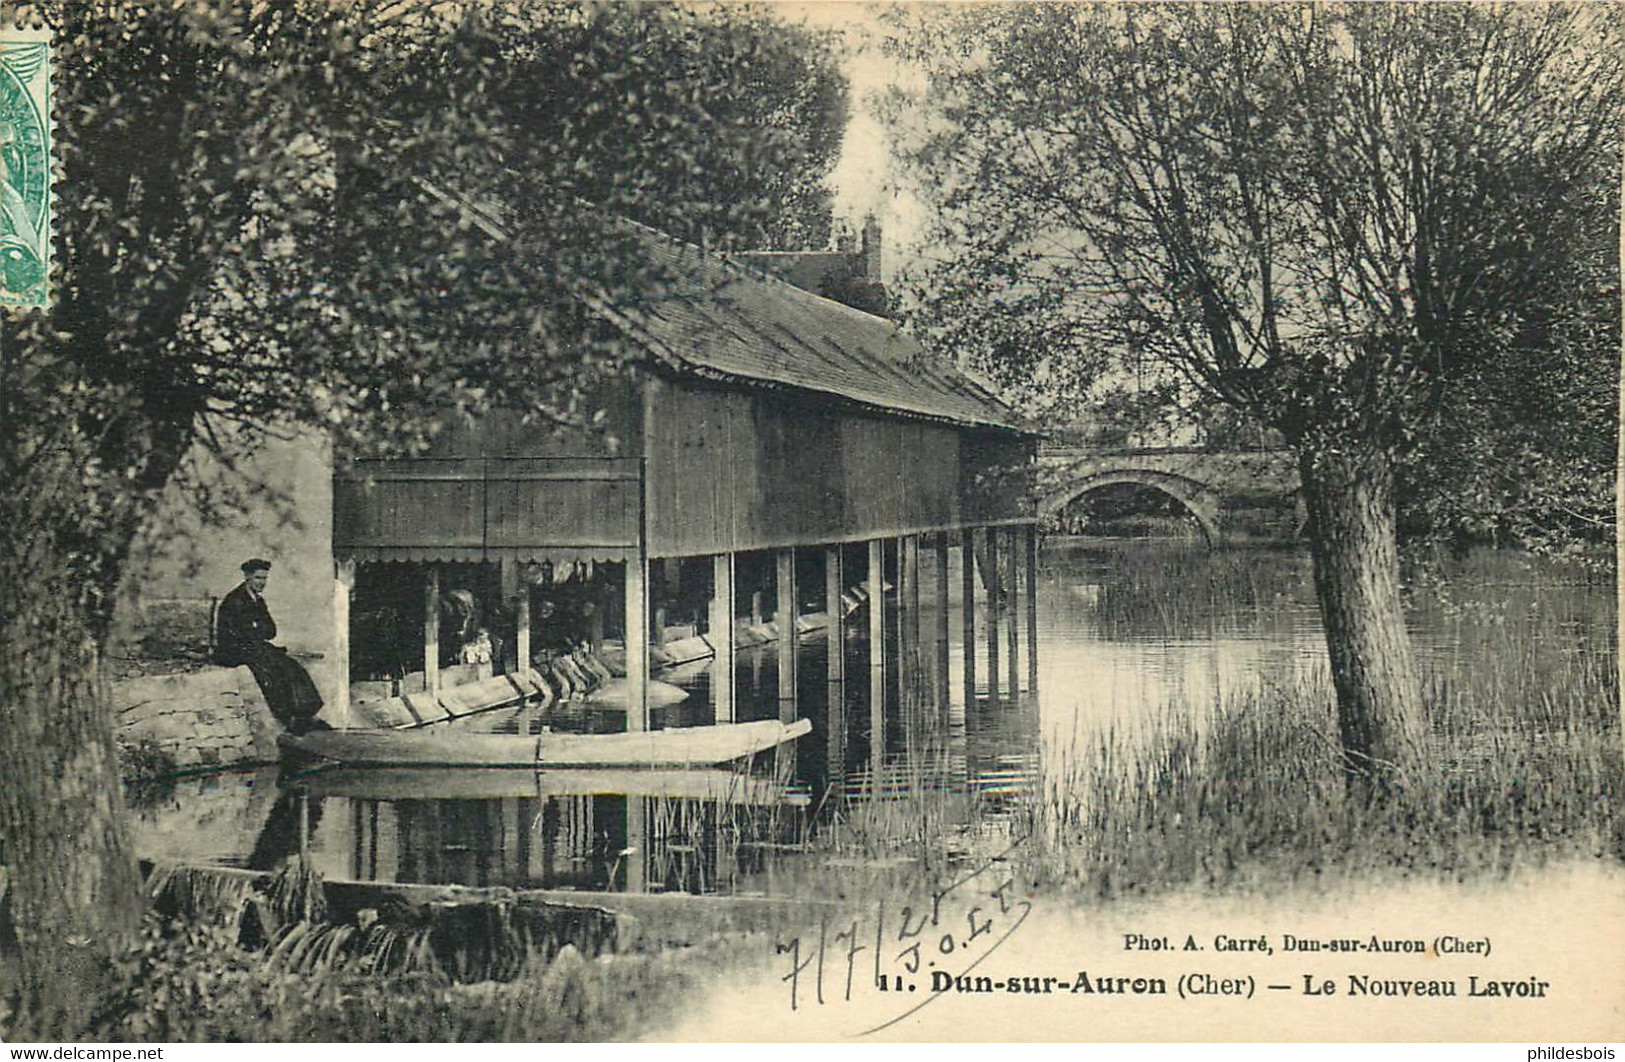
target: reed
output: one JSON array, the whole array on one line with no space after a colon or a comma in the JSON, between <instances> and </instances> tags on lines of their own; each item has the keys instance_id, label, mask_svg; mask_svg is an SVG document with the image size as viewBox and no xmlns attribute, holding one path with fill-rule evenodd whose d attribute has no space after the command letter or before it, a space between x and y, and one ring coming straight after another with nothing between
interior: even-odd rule
<instances>
[{"instance_id":1,"label":"reed","mask_svg":"<svg viewBox=\"0 0 1625 1062\"><path fill-rule=\"evenodd\" d=\"M113 986L90 1023L76 1038L107 1041L222 1042L529 1042L617 1040L671 1019L711 975L763 950L760 940L720 937L697 947L585 959L570 945L551 957L533 952L512 980L460 983L429 967L390 973L345 958L343 928L310 923L284 937L286 954L266 954L239 947L230 928L206 923L165 923L153 916L140 943L121 959L112 973ZM0 1006L0 1036L30 1039L29 1016Z\"/></svg>"},{"instance_id":2,"label":"reed","mask_svg":"<svg viewBox=\"0 0 1625 1062\"><path fill-rule=\"evenodd\" d=\"M1284 685L1258 684L1231 692L1212 706L1170 705L1133 736L1111 732L1049 758L1040 789L1022 812L1040 842L1031 855L1035 877L1089 896L1108 898L1190 886L1230 889L1295 887L1338 874L1422 874L1455 878L1492 875L1566 856L1625 859L1625 825L1618 798L1625 791L1611 607L1594 569L1502 554L1472 559L1449 580L1413 595L1413 619L1435 639L1423 647L1429 703L1429 746L1425 762L1394 800L1372 805L1355 798L1344 784L1331 695L1324 675L1301 675Z\"/></svg>"}]
</instances>

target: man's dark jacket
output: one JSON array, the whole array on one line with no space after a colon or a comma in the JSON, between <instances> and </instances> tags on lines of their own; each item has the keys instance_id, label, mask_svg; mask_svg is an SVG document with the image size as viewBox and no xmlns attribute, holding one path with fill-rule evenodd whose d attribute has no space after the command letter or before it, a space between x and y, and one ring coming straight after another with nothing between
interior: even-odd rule
<instances>
[{"instance_id":1,"label":"man's dark jacket","mask_svg":"<svg viewBox=\"0 0 1625 1062\"><path fill-rule=\"evenodd\" d=\"M222 600L217 611L215 655L218 663L227 666L237 666L248 663L253 649L274 639L278 630L263 599L253 596L244 583L229 592Z\"/></svg>"},{"instance_id":2,"label":"man's dark jacket","mask_svg":"<svg viewBox=\"0 0 1625 1062\"><path fill-rule=\"evenodd\" d=\"M277 628L263 599L255 598L244 583L231 591L222 599L216 614L216 662L226 666L250 666L272 713L286 725L297 732L302 731L322 707L322 698L302 665L287 655L285 650L272 644Z\"/></svg>"}]
</instances>

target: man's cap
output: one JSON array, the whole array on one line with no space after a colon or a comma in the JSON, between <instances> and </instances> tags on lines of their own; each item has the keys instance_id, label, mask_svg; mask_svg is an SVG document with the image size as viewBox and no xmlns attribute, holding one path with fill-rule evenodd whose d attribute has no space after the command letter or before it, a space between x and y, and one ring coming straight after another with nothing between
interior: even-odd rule
<instances>
[{"instance_id":1,"label":"man's cap","mask_svg":"<svg viewBox=\"0 0 1625 1062\"><path fill-rule=\"evenodd\" d=\"M272 567L271 562L260 558L254 558L246 561L241 565L241 569L247 576L259 571L269 571Z\"/></svg>"}]
</instances>

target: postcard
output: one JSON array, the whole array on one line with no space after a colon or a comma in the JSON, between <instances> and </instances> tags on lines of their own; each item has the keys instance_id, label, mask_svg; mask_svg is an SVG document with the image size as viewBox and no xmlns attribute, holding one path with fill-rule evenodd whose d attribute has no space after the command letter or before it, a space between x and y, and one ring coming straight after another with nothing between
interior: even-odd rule
<instances>
[{"instance_id":1,"label":"postcard","mask_svg":"<svg viewBox=\"0 0 1625 1062\"><path fill-rule=\"evenodd\" d=\"M0 463L9 500L0 546L0 1039L139 1048L228 1042L1512 1043L1533 1061L1609 1058L1625 1035L1625 766L1617 656L1622 26L1612 6L989 4L422 5L383 0L359 5L42 5L0 27Z\"/></svg>"}]
</instances>

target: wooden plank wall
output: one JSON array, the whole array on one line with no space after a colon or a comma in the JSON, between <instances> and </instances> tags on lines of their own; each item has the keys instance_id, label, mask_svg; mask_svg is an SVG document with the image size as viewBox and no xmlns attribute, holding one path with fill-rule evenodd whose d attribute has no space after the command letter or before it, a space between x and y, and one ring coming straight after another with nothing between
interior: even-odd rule
<instances>
[{"instance_id":1,"label":"wooden plank wall","mask_svg":"<svg viewBox=\"0 0 1625 1062\"><path fill-rule=\"evenodd\" d=\"M666 380L651 389L647 433L650 552L657 556L680 556L877 537L958 524L961 511L960 431L950 426L860 413L792 394L720 388L693 382Z\"/></svg>"},{"instance_id":2,"label":"wooden plank wall","mask_svg":"<svg viewBox=\"0 0 1625 1062\"><path fill-rule=\"evenodd\" d=\"M473 550L517 550L542 546L624 548L636 545L639 491L636 459L586 459L536 461L527 459L425 459L357 464L349 475L334 477L334 543L337 548L455 548Z\"/></svg>"},{"instance_id":3,"label":"wooden plank wall","mask_svg":"<svg viewBox=\"0 0 1625 1062\"><path fill-rule=\"evenodd\" d=\"M641 448L647 456L648 554L657 557L691 556L865 539L1015 519L1031 514L1022 479L999 470L1027 462L1034 443L1004 434L854 410L805 393L737 388L691 380L648 380L646 410L630 411L638 403L634 387L601 398L617 430L610 435L560 437L500 414L448 434L432 458L376 465L340 471L334 476L335 548L448 547L478 551L544 546L623 546L635 542L638 484L625 478Z\"/></svg>"},{"instance_id":4,"label":"wooden plank wall","mask_svg":"<svg viewBox=\"0 0 1625 1062\"><path fill-rule=\"evenodd\" d=\"M544 423L527 423L515 412L494 409L476 420L455 420L448 425L425 457L339 466L334 472L334 547L341 549L505 550L544 546L624 547L635 544L638 512L637 458L642 447L642 415L639 385L630 379L599 382L587 400L587 409L603 412L601 430L560 430Z\"/></svg>"},{"instance_id":5,"label":"wooden plank wall","mask_svg":"<svg viewBox=\"0 0 1625 1062\"><path fill-rule=\"evenodd\" d=\"M374 546L451 546L476 549L483 547L485 492L478 459L449 459L445 460L390 462L386 469L368 462L359 464L348 474L334 474L334 548ZM367 472L376 469L388 478L370 478Z\"/></svg>"}]
</instances>

